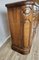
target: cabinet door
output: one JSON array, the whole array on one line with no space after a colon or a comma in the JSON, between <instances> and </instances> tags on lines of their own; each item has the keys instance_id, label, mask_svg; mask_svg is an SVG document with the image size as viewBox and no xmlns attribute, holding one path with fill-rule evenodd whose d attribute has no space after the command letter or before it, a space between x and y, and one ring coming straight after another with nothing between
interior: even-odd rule
<instances>
[{"instance_id":1,"label":"cabinet door","mask_svg":"<svg viewBox=\"0 0 39 60\"><path fill-rule=\"evenodd\" d=\"M8 9L9 19L10 28L12 39L12 44L16 46L20 47L20 13L19 8L10 8Z\"/></svg>"}]
</instances>

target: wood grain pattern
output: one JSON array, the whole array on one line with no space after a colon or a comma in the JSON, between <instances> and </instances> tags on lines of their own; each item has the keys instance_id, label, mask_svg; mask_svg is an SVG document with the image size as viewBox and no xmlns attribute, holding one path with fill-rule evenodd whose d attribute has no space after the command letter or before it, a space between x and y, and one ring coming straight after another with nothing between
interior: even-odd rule
<instances>
[{"instance_id":1,"label":"wood grain pattern","mask_svg":"<svg viewBox=\"0 0 39 60\"><path fill-rule=\"evenodd\" d=\"M10 26L11 34L13 40L13 44L20 47L20 35L19 37L20 33L20 22L19 13L20 13L18 8L16 8L12 9L14 8L10 9L8 13L9 13L9 17L10 21L9 19Z\"/></svg>"},{"instance_id":2,"label":"wood grain pattern","mask_svg":"<svg viewBox=\"0 0 39 60\"><path fill-rule=\"evenodd\" d=\"M30 27L30 23L27 19L27 21L25 21L24 28L24 46L26 49L29 45L28 46L29 42L29 37Z\"/></svg>"},{"instance_id":3,"label":"wood grain pattern","mask_svg":"<svg viewBox=\"0 0 39 60\"><path fill-rule=\"evenodd\" d=\"M25 12L25 4L24 6L16 7L12 7L14 6L10 7L12 6L8 7L8 14L10 27L11 34L12 40L12 48L17 51L21 53L26 54L30 52L31 41L30 37L31 35L32 23L32 11L30 11L30 15L28 16L24 16L21 10L22 7Z\"/></svg>"}]
</instances>

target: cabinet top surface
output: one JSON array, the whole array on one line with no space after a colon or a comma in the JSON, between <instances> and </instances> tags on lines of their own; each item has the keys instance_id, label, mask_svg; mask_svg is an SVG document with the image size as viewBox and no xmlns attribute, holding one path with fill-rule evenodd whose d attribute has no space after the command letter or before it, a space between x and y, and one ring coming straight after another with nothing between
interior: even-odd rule
<instances>
[{"instance_id":1,"label":"cabinet top surface","mask_svg":"<svg viewBox=\"0 0 39 60\"><path fill-rule=\"evenodd\" d=\"M19 2L11 3L4 5L7 7L19 7L27 4L31 5L29 4L35 4L33 3L25 3L28 1L21 1Z\"/></svg>"}]
</instances>

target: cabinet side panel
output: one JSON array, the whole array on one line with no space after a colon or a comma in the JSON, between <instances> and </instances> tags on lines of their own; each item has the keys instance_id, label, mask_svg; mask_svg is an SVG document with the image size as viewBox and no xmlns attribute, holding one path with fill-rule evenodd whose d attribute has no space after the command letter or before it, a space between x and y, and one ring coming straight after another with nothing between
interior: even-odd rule
<instances>
[{"instance_id":1,"label":"cabinet side panel","mask_svg":"<svg viewBox=\"0 0 39 60\"><path fill-rule=\"evenodd\" d=\"M12 8L10 9L8 9L9 21L11 34L13 41L12 39L12 44L16 46L20 47L20 19L19 15L20 17L19 10L18 8L13 8L15 9Z\"/></svg>"}]
</instances>

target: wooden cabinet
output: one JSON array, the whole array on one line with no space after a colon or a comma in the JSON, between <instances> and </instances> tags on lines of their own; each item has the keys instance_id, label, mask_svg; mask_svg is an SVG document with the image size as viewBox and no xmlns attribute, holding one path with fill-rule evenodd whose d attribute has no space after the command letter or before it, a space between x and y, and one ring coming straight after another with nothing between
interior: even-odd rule
<instances>
[{"instance_id":1,"label":"wooden cabinet","mask_svg":"<svg viewBox=\"0 0 39 60\"><path fill-rule=\"evenodd\" d=\"M22 9L23 7L23 11L25 8L24 8L26 4L25 1L21 1L23 2L19 2L10 4L6 4L8 10L8 14L10 27L11 34L12 40L12 49L13 49L23 54L26 54L30 52L31 44L32 41L30 36L31 36L32 22L32 13L30 13L30 15L28 17L23 15L21 7ZM30 21L26 19L24 18L29 18L30 20Z\"/></svg>"}]
</instances>

